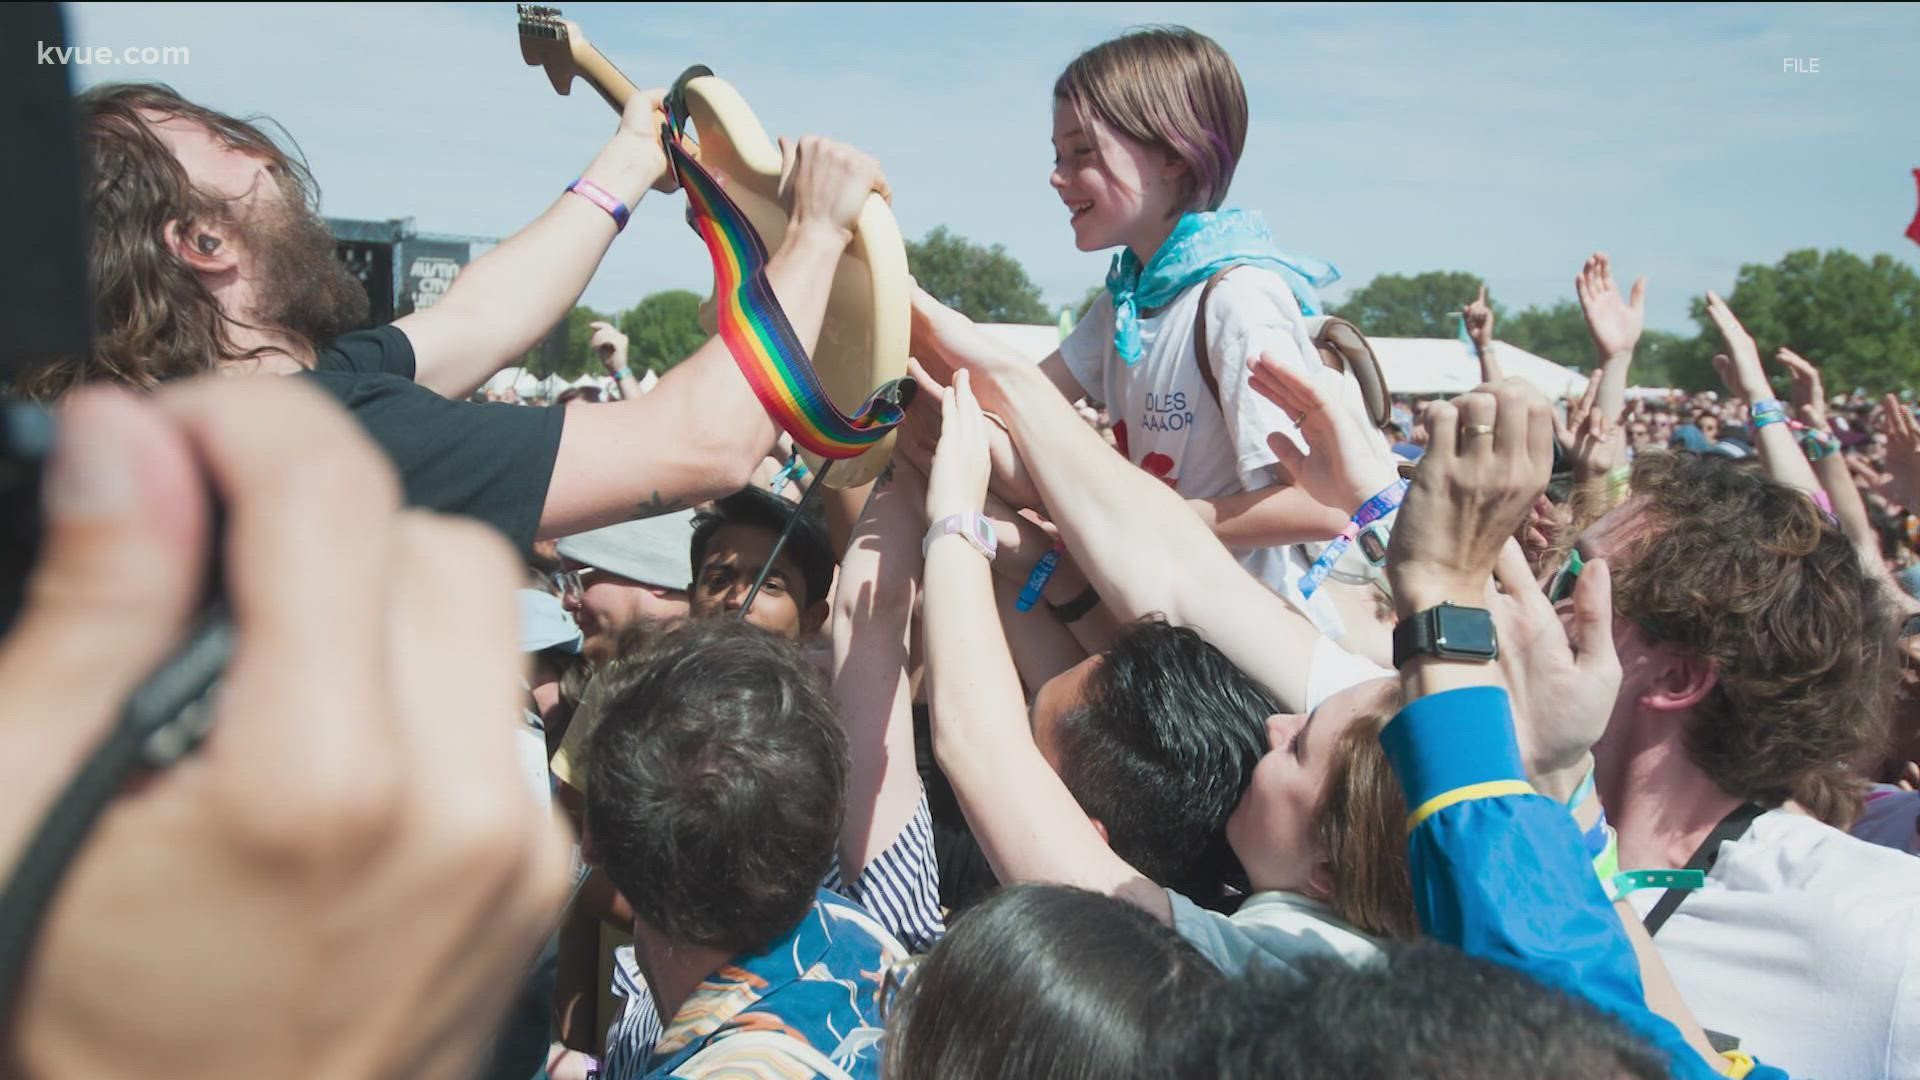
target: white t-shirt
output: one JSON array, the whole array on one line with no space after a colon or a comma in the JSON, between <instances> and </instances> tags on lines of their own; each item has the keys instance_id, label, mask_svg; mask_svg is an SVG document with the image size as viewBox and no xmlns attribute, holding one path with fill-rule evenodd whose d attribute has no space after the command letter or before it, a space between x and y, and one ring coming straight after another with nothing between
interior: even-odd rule
<instances>
[{"instance_id":1,"label":"white t-shirt","mask_svg":"<svg viewBox=\"0 0 1920 1080\"><path fill-rule=\"evenodd\" d=\"M1221 398L1217 406L1200 372L1194 349L1194 320L1204 285L1191 286L1166 307L1140 317L1141 358L1131 366L1118 357L1114 345L1114 311L1111 294L1102 294L1060 347L1061 358L1085 392L1108 407L1122 451L1139 467L1168 483L1185 499L1206 499L1265 489L1278 482L1267 435L1282 431L1305 449L1291 418L1248 385L1249 362L1263 353L1306 373L1321 366L1299 306L1282 278L1270 271L1250 266L1237 269L1218 283L1207 303L1208 336ZM1305 612L1332 638L1340 635L1339 617L1321 595L1309 603L1296 586L1310 561L1293 548L1270 548L1239 553L1240 562L1257 578ZM1359 388L1349 380L1347 389L1357 398Z\"/></svg>"},{"instance_id":2,"label":"white t-shirt","mask_svg":"<svg viewBox=\"0 0 1920 1080\"><path fill-rule=\"evenodd\" d=\"M1687 897L1653 939L1683 997L1705 1029L1739 1038L1741 1050L1801 1078L1920 1077L1920 859L1861 841L1799 813L1778 809L1759 816L1741 839L1724 844L1704 888ZM1631 893L1630 900L1643 919L1664 893L1656 888Z\"/></svg>"}]
</instances>

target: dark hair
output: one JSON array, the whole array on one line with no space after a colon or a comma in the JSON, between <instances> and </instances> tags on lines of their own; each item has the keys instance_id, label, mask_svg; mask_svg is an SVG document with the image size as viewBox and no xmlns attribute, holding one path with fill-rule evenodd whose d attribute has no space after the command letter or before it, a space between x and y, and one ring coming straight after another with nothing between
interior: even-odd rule
<instances>
[{"instance_id":1,"label":"dark hair","mask_svg":"<svg viewBox=\"0 0 1920 1080\"><path fill-rule=\"evenodd\" d=\"M1770 807L1797 798L1829 823L1845 826L1857 811L1863 786L1852 767L1883 747L1898 668L1894 618L1886 590L1864 571L1852 546L1803 493L1719 456L1649 452L1637 458L1630 486L1636 498L1644 497L1646 524L1619 559L1615 579L1616 608L1653 639L1712 663L1717 679L1688 732L1689 756L1726 792Z\"/></svg>"},{"instance_id":2,"label":"dark hair","mask_svg":"<svg viewBox=\"0 0 1920 1080\"><path fill-rule=\"evenodd\" d=\"M590 403L598 403L602 401L603 393L600 387L593 385L584 385L569 388L561 393L555 400L555 405L564 406L576 400L584 400Z\"/></svg>"},{"instance_id":3,"label":"dark hair","mask_svg":"<svg viewBox=\"0 0 1920 1080\"><path fill-rule=\"evenodd\" d=\"M1073 888L1029 884L1009 887L967 911L913 973L889 1015L884 1075L892 1080L937 1076L943 1080L1098 1080L1168 1076L1172 1052L1190 1032L1189 1010L1202 992L1227 981L1213 965L1181 937L1133 904Z\"/></svg>"},{"instance_id":4,"label":"dark hair","mask_svg":"<svg viewBox=\"0 0 1920 1080\"><path fill-rule=\"evenodd\" d=\"M824 682L815 667L790 643L736 619L688 622L663 635L641 660L609 668L606 707L592 742L586 810L592 848L612 883L643 918L672 941L742 953L756 951L790 930L809 908L832 859L843 819L849 752Z\"/></svg>"},{"instance_id":5,"label":"dark hair","mask_svg":"<svg viewBox=\"0 0 1920 1080\"><path fill-rule=\"evenodd\" d=\"M1389 946L1381 962L1357 968L1330 958L1312 957L1298 963L1299 979L1256 963L1241 977L1206 991L1197 1011L1197 1029L1188 1041L1193 1055L1180 1075L1211 1080L1346 1080L1353 1077L1472 1077L1476 1080L1537 1080L1542 1077L1627 1077L1667 1080L1665 1056L1594 1006L1501 965L1473 957L1436 942L1404 946Z\"/></svg>"},{"instance_id":6,"label":"dark hair","mask_svg":"<svg viewBox=\"0 0 1920 1080\"><path fill-rule=\"evenodd\" d=\"M1238 874L1238 865L1224 839L1224 825L1247 788L1266 746L1265 721L1279 709L1269 692L1194 631L1152 617L1126 628L1090 674L1080 706L1060 716L1056 733L1063 782L1088 815L1104 823L1113 851L1151 880L1203 901Z\"/></svg>"},{"instance_id":7,"label":"dark hair","mask_svg":"<svg viewBox=\"0 0 1920 1080\"><path fill-rule=\"evenodd\" d=\"M231 340L232 321L197 274L170 249L164 229L171 220L190 232L200 223L232 223L236 214L229 200L197 189L170 149L152 132L147 113L197 122L228 147L263 156L275 164L293 202L310 210L318 201L317 191L304 163L284 151L255 124L194 104L162 84L106 84L89 89L76 98L91 236L90 267L93 289L94 348L90 356L68 356L38 368L20 381L19 390L48 399L86 381L109 380L148 390L169 379L210 372L222 361L260 355L264 349L242 350Z\"/></svg>"},{"instance_id":8,"label":"dark hair","mask_svg":"<svg viewBox=\"0 0 1920 1080\"><path fill-rule=\"evenodd\" d=\"M722 528L738 525L763 528L777 535L787 527L797 510L796 505L768 491L749 486L715 502L713 508L695 515L691 552L692 570L698 579L710 541ZM810 607L825 600L831 587L837 559L833 553L824 522L819 516L810 513L802 515L782 553L798 566L805 580L806 598L803 607Z\"/></svg>"}]
</instances>

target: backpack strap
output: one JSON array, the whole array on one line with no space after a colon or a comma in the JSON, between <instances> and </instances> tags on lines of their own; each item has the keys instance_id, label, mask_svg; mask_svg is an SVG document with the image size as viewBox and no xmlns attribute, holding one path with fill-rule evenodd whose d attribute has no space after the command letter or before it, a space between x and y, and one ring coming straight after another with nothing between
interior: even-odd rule
<instances>
[{"instance_id":1,"label":"backpack strap","mask_svg":"<svg viewBox=\"0 0 1920 1080\"><path fill-rule=\"evenodd\" d=\"M1207 306L1211 293L1224 277L1242 264L1236 264L1217 271L1204 284L1195 316L1194 329L1195 356L1203 380L1216 404L1216 408L1223 408L1217 375L1213 369L1207 330Z\"/></svg>"},{"instance_id":2,"label":"backpack strap","mask_svg":"<svg viewBox=\"0 0 1920 1080\"><path fill-rule=\"evenodd\" d=\"M1392 401L1383 370L1363 333L1352 322L1333 316L1326 316L1313 336L1312 343L1323 365L1355 379L1359 385L1369 418L1376 428L1385 428L1391 419ZM1203 287L1195 317L1194 330L1195 354L1202 378L1218 407L1223 407L1217 376L1214 370L1207 330L1207 306L1212 292L1224 277L1244 263L1221 269L1210 277Z\"/></svg>"},{"instance_id":3,"label":"backpack strap","mask_svg":"<svg viewBox=\"0 0 1920 1080\"><path fill-rule=\"evenodd\" d=\"M1756 803L1746 802L1735 808L1713 829L1692 855L1683 869L1710 872L1716 862L1723 843L1740 839L1765 809ZM1649 937L1655 936L1693 890L1670 887L1642 921Z\"/></svg>"}]
</instances>

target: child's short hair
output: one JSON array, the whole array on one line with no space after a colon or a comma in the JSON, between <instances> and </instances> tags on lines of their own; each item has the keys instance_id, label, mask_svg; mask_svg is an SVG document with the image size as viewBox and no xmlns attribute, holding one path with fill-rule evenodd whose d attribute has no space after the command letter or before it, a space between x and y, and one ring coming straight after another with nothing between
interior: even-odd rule
<instances>
[{"instance_id":1,"label":"child's short hair","mask_svg":"<svg viewBox=\"0 0 1920 1080\"><path fill-rule=\"evenodd\" d=\"M1181 26L1139 28L1088 50L1075 59L1055 82L1054 95L1073 106L1085 127L1091 114L1131 140L1168 152L1186 164L1183 210L1216 210L1223 202L1245 143L1248 111L1244 86L1233 61L1212 39Z\"/></svg>"}]
</instances>

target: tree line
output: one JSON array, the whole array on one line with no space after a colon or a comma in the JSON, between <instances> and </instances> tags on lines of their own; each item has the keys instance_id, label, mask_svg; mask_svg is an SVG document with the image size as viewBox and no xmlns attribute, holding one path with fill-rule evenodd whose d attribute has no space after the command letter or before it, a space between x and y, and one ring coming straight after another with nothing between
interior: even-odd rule
<instances>
[{"instance_id":1,"label":"tree line","mask_svg":"<svg viewBox=\"0 0 1920 1080\"><path fill-rule=\"evenodd\" d=\"M1920 274L1886 254L1865 258L1845 250L1790 252L1775 263L1742 265L1726 299L1766 352L1783 345L1817 361L1835 393L1858 388L1874 393L1920 385ZM907 244L909 267L922 289L978 322L1051 324L1057 316L1018 261L999 244L981 245L940 227ZM650 294L631 308L610 314L577 306L544 346L529 354L526 365L537 375L557 374L569 379L602 369L586 348L592 321L610 321L629 337L633 369L663 372L698 348L708 336L699 323L700 296L684 289ZM1486 279L1468 271L1430 271L1416 274L1381 274L1333 308L1371 335L1386 337L1456 337L1459 313ZM1711 362L1720 341L1706 314L1704 295L1689 304L1697 330L1691 335L1650 330L1643 336L1633 373L1634 384L1709 390L1720 384ZM1573 298L1507 311L1494 295L1498 339L1569 367L1588 369L1594 361L1581 311ZM1082 315L1101 291L1096 284L1070 308Z\"/></svg>"}]
</instances>

